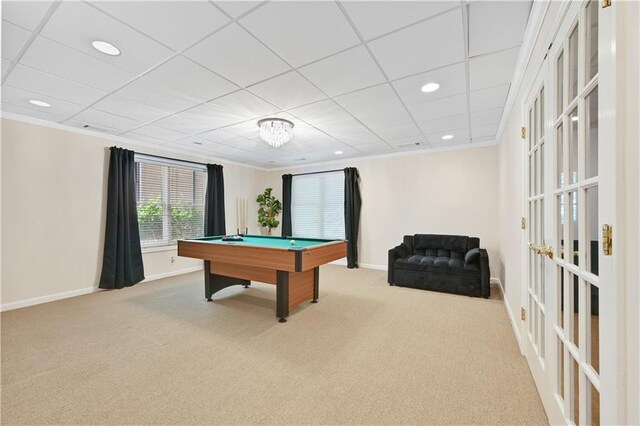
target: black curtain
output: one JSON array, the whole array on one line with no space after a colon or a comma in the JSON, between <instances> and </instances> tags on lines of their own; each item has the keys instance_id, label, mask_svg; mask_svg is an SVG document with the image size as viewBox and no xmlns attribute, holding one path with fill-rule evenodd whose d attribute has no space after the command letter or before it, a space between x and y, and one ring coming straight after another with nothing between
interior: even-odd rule
<instances>
[{"instance_id":1,"label":"black curtain","mask_svg":"<svg viewBox=\"0 0 640 426\"><path fill-rule=\"evenodd\" d=\"M223 166L215 164L207 164L207 185L205 201L205 215L204 232L205 236L226 235L224 196L224 189Z\"/></svg>"},{"instance_id":2,"label":"black curtain","mask_svg":"<svg viewBox=\"0 0 640 426\"><path fill-rule=\"evenodd\" d=\"M132 151L111 146L107 194L107 204L105 238L102 269L99 287L105 289L118 289L131 286L143 280L144 273L137 214L134 152Z\"/></svg>"},{"instance_id":3,"label":"black curtain","mask_svg":"<svg viewBox=\"0 0 640 426\"><path fill-rule=\"evenodd\" d=\"M359 186L359 175L356 168L344 168L345 176L345 210L345 231L347 242L347 268L358 268L358 257L357 244L359 228L361 205L361 198Z\"/></svg>"},{"instance_id":4,"label":"black curtain","mask_svg":"<svg viewBox=\"0 0 640 426\"><path fill-rule=\"evenodd\" d=\"M282 195L283 199L282 222L282 236L287 237L292 236L291 204L292 182L292 174L286 174L282 176Z\"/></svg>"}]
</instances>

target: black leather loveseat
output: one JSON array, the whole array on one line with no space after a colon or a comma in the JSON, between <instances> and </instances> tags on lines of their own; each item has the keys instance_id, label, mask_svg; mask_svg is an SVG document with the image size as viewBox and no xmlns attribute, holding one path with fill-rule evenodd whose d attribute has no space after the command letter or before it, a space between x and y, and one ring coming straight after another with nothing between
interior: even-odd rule
<instances>
[{"instance_id":1,"label":"black leather loveseat","mask_svg":"<svg viewBox=\"0 0 640 426\"><path fill-rule=\"evenodd\" d=\"M451 235L418 234L410 236L404 236L403 243L389 250L388 265L388 284L394 285L446 292L471 296L488 298L490 294L490 287L489 282L490 276L488 255L485 249L479 248L479 238L474 237Z\"/></svg>"}]
</instances>

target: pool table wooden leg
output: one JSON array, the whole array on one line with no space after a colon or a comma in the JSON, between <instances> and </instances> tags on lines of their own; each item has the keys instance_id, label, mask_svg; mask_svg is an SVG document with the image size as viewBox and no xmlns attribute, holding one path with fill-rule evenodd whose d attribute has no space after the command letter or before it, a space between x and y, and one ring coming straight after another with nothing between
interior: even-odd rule
<instances>
[{"instance_id":1,"label":"pool table wooden leg","mask_svg":"<svg viewBox=\"0 0 640 426\"><path fill-rule=\"evenodd\" d=\"M317 268L314 268L314 281L313 294L313 298L312 303L318 303L319 293L319 267L315 267Z\"/></svg>"},{"instance_id":2,"label":"pool table wooden leg","mask_svg":"<svg viewBox=\"0 0 640 426\"><path fill-rule=\"evenodd\" d=\"M286 319L289 314L289 271L282 271L278 270L276 274L276 288L277 292L276 305L276 312L280 323L284 323L288 321Z\"/></svg>"},{"instance_id":3,"label":"pool table wooden leg","mask_svg":"<svg viewBox=\"0 0 640 426\"><path fill-rule=\"evenodd\" d=\"M207 301L212 301L212 295L225 288L234 285L242 285L246 288L250 285L250 281L243 279L216 274L212 273L211 262L209 261L205 261L205 269L204 273L205 283L205 296Z\"/></svg>"}]
</instances>

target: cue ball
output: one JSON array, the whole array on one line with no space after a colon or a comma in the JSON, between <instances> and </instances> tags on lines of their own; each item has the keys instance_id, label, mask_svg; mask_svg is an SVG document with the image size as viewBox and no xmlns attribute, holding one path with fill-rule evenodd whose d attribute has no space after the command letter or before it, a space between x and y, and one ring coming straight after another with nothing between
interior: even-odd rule
<instances>
[{"instance_id":1,"label":"cue ball","mask_svg":"<svg viewBox=\"0 0 640 426\"><path fill-rule=\"evenodd\" d=\"M290 243L291 245L295 245L295 240L291 240Z\"/></svg>"}]
</instances>

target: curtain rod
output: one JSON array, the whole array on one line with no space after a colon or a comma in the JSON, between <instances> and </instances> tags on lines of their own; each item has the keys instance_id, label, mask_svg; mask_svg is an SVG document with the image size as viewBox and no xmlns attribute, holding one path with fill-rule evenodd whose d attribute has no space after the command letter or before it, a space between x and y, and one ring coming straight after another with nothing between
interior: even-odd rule
<instances>
[{"instance_id":1,"label":"curtain rod","mask_svg":"<svg viewBox=\"0 0 640 426\"><path fill-rule=\"evenodd\" d=\"M312 172L303 173L293 174L290 176L312 175L315 174L329 173L341 171L344 171L344 169L334 169L336 170L331 170Z\"/></svg>"},{"instance_id":2,"label":"curtain rod","mask_svg":"<svg viewBox=\"0 0 640 426\"><path fill-rule=\"evenodd\" d=\"M149 154L136 151L133 153L138 154L143 156L161 159L187 163L199 165L207 167L206 163L197 162L193 161L174 158L157 155Z\"/></svg>"}]
</instances>

